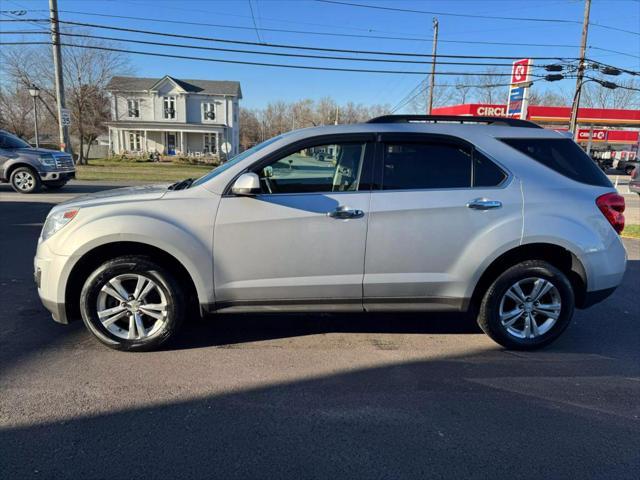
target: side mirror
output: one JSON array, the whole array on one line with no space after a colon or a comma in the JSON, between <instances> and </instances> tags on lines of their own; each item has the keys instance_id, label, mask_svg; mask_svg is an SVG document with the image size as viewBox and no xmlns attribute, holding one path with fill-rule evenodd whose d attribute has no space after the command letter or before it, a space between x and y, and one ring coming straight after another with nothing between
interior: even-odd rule
<instances>
[{"instance_id":1,"label":"side mirror","mask_svg":"<svg viewBox=\"0 0 640 480\"><path fill-rule=\"evenodd\" d=\"M254 195L260 192L260 183L258 175L254 173L245 173L236 179L233 185L231 190L233 194L238 195Z\"/></svg>"}]
</instances>

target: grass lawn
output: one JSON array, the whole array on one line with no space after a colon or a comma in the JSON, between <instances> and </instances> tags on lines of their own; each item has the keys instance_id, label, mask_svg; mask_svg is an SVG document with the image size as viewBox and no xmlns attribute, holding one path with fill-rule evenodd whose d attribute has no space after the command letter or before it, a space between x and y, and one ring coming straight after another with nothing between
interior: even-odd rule
<instances>
[{"instance_id":1,"label":"grass lawn","mask_svg":"<svg viewBox=\"0 0 640 480\"><path fill-rule=\"evenodd\" d=\"M109 181L133 181L156 182L167 182L181 180L187 178L197 178L215 168L211 165L193 165L163 162L133 162L117 161L106 159L89 160L89 165L76 165L76 178L80 180Z\"/></svg>"},{"instance_id":2,"label":"grass lawn","mask_svg":"<svg viewBox=\"0 0 640 480\"><path fill-rule=\"evenodd\" d=\"M622 236L633 238L639 238L640 240L640 225L626 225L624 231L622 232Z\"/></svg>"}]
</instances>

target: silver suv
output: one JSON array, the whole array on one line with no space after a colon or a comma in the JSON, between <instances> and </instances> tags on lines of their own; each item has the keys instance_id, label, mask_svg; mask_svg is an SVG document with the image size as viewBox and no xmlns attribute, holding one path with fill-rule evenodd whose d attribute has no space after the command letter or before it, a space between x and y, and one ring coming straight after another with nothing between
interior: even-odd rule
<instances>
[{"instance_id":1,"label":"silver suv","mask_svg":"<svg viewBox=\"0 0 640 480\"><path fill-rule=\"evenodd\" d=\"M0 129L0 182L9 182L14 190L20 193L34 193L43 185L48 189L61 189L70 179L75 178L75 165L70 154L63 152L40 148L34 148L29 144L18 137Z\"/></svg>"},{"instance_id":2,"label":"silver suv","mask_svg":"<svg viewBox=\"0 0 640 480\"><path fill-rule=\"evenodd\" d=\"M624 201L598 167L571 139L524 121L474 117L385 116L360 124L303 129L275 137L246 151L201 178L167 185L125 188L84 196L54 207L44 223L35 260L35 276L41 300L60 324L81 317L89 330L108 347L131 351L156 348L174 335L192 305L203 314L214 312L405 311L470 312L490 337L509 349L533 349L551 343L567 328L575 308L585 308L609 296L622 280L627 256L618 234L624 226ZM333 152L320 160L318 152Z\"/></svg>"}]
</instances>

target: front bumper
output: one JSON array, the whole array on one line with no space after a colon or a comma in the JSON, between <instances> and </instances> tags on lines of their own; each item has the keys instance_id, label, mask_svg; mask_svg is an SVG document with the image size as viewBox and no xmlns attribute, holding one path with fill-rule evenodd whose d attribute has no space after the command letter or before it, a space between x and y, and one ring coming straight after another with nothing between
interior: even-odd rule
<instances>
[{"instance_id":1,"label":"front bumper","mask_svg":"<svg viewBox=\"0 0 640 480\"><path fill-rule=\"evenodd\" d=\"M38 294L43 305L52 315L53 320L59 323L66 324L70 322L67 316L64 294L64 288L60 287L64 283L65 273L65 267L69 258L53 254L46 246L41 244L38 248L34 261L34 280L38 290Z\"/></svg>"},{"instance_id":2,"label":"front bumper","mask_svg":"<svg viewBox=\"0 0 640 480\"><path fill-rule=\"evenodd\" d=\"M67 181L75 178L75 170L73 171L47 171L39 172L40 177L43 182L52 181Z\"/></svg>"}]
</instances>

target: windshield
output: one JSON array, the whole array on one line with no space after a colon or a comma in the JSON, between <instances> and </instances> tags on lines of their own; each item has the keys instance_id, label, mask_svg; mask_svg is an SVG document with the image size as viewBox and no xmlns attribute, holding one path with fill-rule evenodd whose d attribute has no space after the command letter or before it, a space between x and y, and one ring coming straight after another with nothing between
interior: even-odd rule
<instances>
[{"instance_id":1,"label":"windshield","mask_svg":"<svg viewBox=\"0 0 640 480\"><path fill-rule=\"evenodd\" d=\"M26 142L15 136L1 131L0 136L0 148L14 149L17 148L30 148L31 146Z\"/></svg>"},{"instance_id":2,"label":"windshield","mask_svg":"<svg viewBox=\"0 0 640 480\"><path fill-rule=\"evenodd\" d=\"M280 135L267 140L237 155L228 161L222 164L203 176L193 182L190 186L195 186L200 185L208 181L235 165L251 155L259 151L283 137L283 135Z\"/></svg>"}]
</instances>

